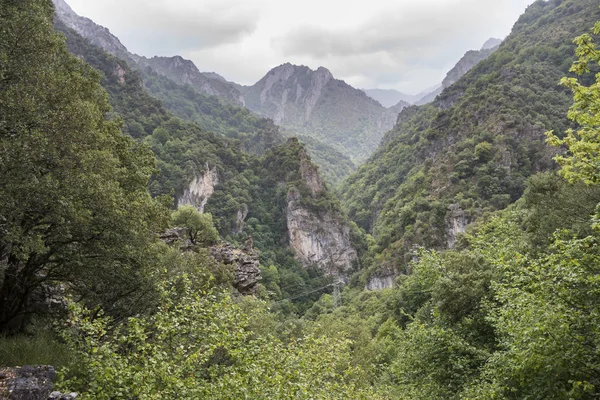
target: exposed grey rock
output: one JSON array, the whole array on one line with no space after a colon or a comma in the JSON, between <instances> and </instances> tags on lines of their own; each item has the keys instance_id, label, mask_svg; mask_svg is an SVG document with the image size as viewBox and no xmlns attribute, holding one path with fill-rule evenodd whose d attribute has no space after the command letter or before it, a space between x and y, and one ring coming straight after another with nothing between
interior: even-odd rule
<instances>
[{"instance_id":1,"label":"exposed grey rock","mask_svg":"<svg viewBox=\"0 0 600 400\"><path fill-rule=\"evenodd\" d=\"M365 290L374 291L386 289L394 287L396 276L392 274L382 274L376 275L371 277L365 286Z\"/></svg>"},{"instance_id":2,"label":"exposed grey rock","mask_svg":"<svg viewBox=\"0 0 600 400\"><path fill-rule=\"evenodd\" d=\"M9 367L0 368L0 399L11 400L45 400L49 399L62 400L72 400L77 398L77 393L63 394L53 390L54 386L53 381L56 375L54 367L50 366L24 366L11 368Z\"/></svg>"},{"instance_id":3,"label":"exposed grey rock","mask_svg":"<svg viewBox=\"0 0 600 400\"><path fill-rule=\"evenodd\" d=\"M482 47L481 50L472 50L467 52L447 74L442 83L438 88L428 93L414 104L421 105L429 103L435 100L438 95L442 93L443 90L449 87L456 82L478 64L489 57L493 53L497 50L502 41L501 40L492 38L487 41ZM442 105L441 109L445 109L446 105Z\"/></svg>"},{"instance_id":4,"label":"exposed grey rock","mask_svg":"<svg viewBox=\"0 0 600 400\"><path fill-rule=\"evenodd\" d=\"M494 52L498 49L497 45L490 48L483 49L478 51L474 50L468 51L459 61L454 68L449 71L442 83L444 89L456 82L474 67L482 61L486 59Z\"/></svg>"},{"instance_id":5,"label":"exposed grey rock","mask_svg":"<svg viewBox=\"0 0 600 400\"><path fill-rule=\"evenodd\" d=\"M343 221L340 215L328 210L313 210L302 203L300 193L292 188L288 193L287 216L287 224L290 246L297 258L305 267L316 266L322 269L326 274L347 280L349 271L358 259L356 251L353 247L350 238L350 228ZM320 176L317 167L312 164L306 152L302 151L298 154L300 158L300 170L303 182L310 190L312 196L316 197L326 190Z\"/></svg>"},{"instance_id":6,"label":"exposed grey rock","mask_svg":"<svg viewBox=\"0 0 600 400\"><path fill-rule=\"evenodd\" d=\"M180 246L185 248L189 248L194 247L188 237L188 233L187 228L177 227L175 228L169 229L160 235L160 239L164 242L169 245L173 245L179 242Z\"/></svg>"},{"instance_id":7,"label":"exposed grey rock","mask_svg":"<svg viewBox=\"0 0 600 400\"><path fill-rule=\"evenodd\" d=\"M481 50L487 50L498 47L502 42L502 40L500 39L495 38L491 38L487 40L482 47Z\"/></svg>"},{"instance_id":8,"label":"exposed grey rock","mask_svg":"<svg viewBox=\"0 0 600 400\"><path fill-rule=\"evenodd\" d=\"M190 205L196 208L200 213L204 213L204 207L214 192L214 188L219 182L219 176L216 167L210 168L208 163L206 163L204 172L203 172L202 176L196 177L190 184L182 196L177 199L178 206Z\"/></svg>"},{"instance_id":9,"label":"exposed grey rock","mask_svg":"<svg viewBox=\"0 0 600 400\"><path fill-rule=\"evenodd\" d=\"M469 224L469 220L466 215L466 213L462 210L458 204L453 204L449 206L449 210L446 216L446 231L447 245L450 249L455 246L458 235L466 232L467 225Z\"/></svg>"},{"instance_id":10,"label":"exposed grey rock","mask_svg":"<svg viewBox=\"0 0 600 400\"><path fill-rule=\"evenodd\" d=\"M341 80L335 79L329 70L323 67L313 70L305 66L299 66L286 63L271 70L254 85L242 89L247 107L261 116L272 119L278 124L292 131L309 135L333 147L356 160L364 160L376 149L383 134L393 127L396 112L383 106L360 90L354 88Z\"/></svg>"},{"instance_id":11,"label":"exposed grey rock","mask_svg":"<svg viewBox=\"0 0 600 400\"><path fill-rule=\"evenodd\" d=\"M221 243L210 248L210 253L213 258L226 265L236 265L236 270L233 285L242 295L251 295L256 293L257 285L262 278L259 266L259 254L253 247L251 239L245 244L243 249L239 249L233 246L229 243Z\"/></svg>"},{"instance_id":12,"label":"exposed grey rock","mask_svg":"<svg viewBox=\"0 0 600 400\"><path fill-rule=\"evenodd\" d=\"M243 204L237 212L236 217L236 227L234 233L239 233L243 232L245 224L245 220L248 216L249 210L247 205Z\"/></svg>"},{"instance_id":13,"label":"exposed grey rock","mask_svg":"<svg viewBox=\"0 0 600 400\"><path fill-rule=\"evenodd\" d=\"M217 261L228 266L235 266L235 274L233 285L242 295L251 295L256 293L258 283L262 279L261 272L259 265L259 252L254 248L251 236L244 244L244 246L240 249L227 242L222 242L209 248L209 255ZM179 248L182 252L193 251L197 248L188 238L187 228L171 228L160 235L160 239L171 246L179 244Z\"/></svg>"}]
</instances>

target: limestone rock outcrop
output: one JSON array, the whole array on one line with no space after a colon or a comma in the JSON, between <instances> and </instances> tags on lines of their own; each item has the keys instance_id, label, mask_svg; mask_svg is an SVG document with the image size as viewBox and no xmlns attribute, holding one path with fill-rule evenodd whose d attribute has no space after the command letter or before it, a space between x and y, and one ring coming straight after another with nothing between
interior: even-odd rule
<instances>
[{"instance_id":1,"label":"limestone rock outcrop","mask_svg":"<svg viewBox=\"0 0 600 400\"><path fill-rule=\"evenodd\" d=\"M464 210L462 210L458 204L453 204L449 206L449 210L446 216L446 234L447 244L448 248L452 249L455 245L457 240L458 235L466 232L467 225L469 224L469 220Z\"/></svg>"},{"instance_id":2,"label":"limestone rock outcrop","mask_svg":"<svg viewBox=\"0 0 600 400\"><path fill-rule=\"evenodd\" d=\"M236 265L236 270L233 285L242 295L251 295L256 293L257 285L262 278L259 266L259 254L253 247L252 239L250 238L241 250L228 243L221 243L210 248L210 253L213 258L226 265Z\"/></svg>"},{"instance_id":3,"label":"limestone rock outcrop","mask_svg":"<svg viewBox=\"0 0 600 400\"><path fill-rule=\"evenodd\" d=\"M238 248L227 242L221 242L209 248L209 255L217 261L225 265L235 267L235 275L232 283L239 293L243 295L251 295L256 293L258 283L262 278L259 263L259 252L254 248L252 238L249 238L242 248ZM171 246L179 246L180 251L184 252L193 251L197 248L191 241L188 236L188 232L186 228L177 227L168 230L161 234L160 239L167 244Z\"/></svg>"},{"instance_id":4,"label":"limestone rock outcrop","mask_svg":"<svg viewBox=\"0 0 600 400\"><path fill-rule=\"evenodd\" d=\"M392 274L383 274L383 273L371 277L365 286L365 290L374 291L392 288L394 287L396 276Z\"/></svg>"},{"instance_id":5,"label":"limestone rock outcrop","mask_svg":"<svg viewBox=\"0 0 600 400\"><path fill-rule=\"evenodd\" d=\"M214 192L214 188L219 182L219 176L216 167L210 168L208 162L202 175L195 178L190 184L182 196L177 199L178 206L186 205L190 205L196 208L202 214L206 205L206 204Z\"/></svg>"},{"instance_id":6,"label":"limestone rock outcrop","mask_svg":"<svg viewBox=\"0 0 600 400\"><path fill-rule=\"evenodd\" d=\"M316 266L322 269L326 274L339 277L344 280L348 280L348 273L358 259L357 253L351 242L350 235L350 229L341 216L341 212L319 209L308 206L302 199L300 192L292 187L287 194L287 211L286 216L290 247L304 267ZM326 188L320 177L318 169L311 161L306 152L302 148L298 154L302 184L308 188L310 197L316 198L324 194Z\"/></svg>"}]
</instances>

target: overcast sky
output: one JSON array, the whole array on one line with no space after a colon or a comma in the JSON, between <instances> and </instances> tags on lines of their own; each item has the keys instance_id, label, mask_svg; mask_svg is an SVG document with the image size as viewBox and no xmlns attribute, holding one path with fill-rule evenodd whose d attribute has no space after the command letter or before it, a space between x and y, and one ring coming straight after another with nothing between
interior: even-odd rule
<instances>
[{"instance_id":1,"label":"overcast sky","mask_svg":"<svg viewBox=\"0 0 600 400\"><path fill-rule=\"evenodd\" d=\"M150 57L180 55L193 61L201 71L214 71L233 81L243 84L253 84L265 75L268 70L285 62L306 65L314 69L325 65L335 76L358 88L392 88L411 94L417 93L439 82L467 50L478 49L490 37L505 38L518 17L534 0L256 0L66 0L75 11L110 29L131 52Z\"/></svg>"}]
</instances>

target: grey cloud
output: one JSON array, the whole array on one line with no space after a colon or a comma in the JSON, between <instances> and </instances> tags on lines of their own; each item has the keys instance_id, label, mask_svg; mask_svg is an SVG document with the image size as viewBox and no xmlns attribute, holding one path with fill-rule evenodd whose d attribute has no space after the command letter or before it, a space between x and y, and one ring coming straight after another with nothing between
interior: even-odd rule
<instances>
[{"instance_id":1,"label":"grey cloud","mask_svg":"<svg viewBox=\"0 0 600 400\"><path fill-rule=\"evenodd\" d=\"M322 27L310 26L297 27L283 36L273 40L273 44L286 56L297 55L304 55L320 58L327 56L343 56L351 54L369 54L380 51L384 51L402 54L403 52L425 50L430 47L435 47L440 43L467 35L475 29L485 25L494 19L494 10L502 7L497 0L467 0L469 1L437 3L428 8L418 1L400 8L391 9L352 29L332 31Z\"/></svg>"},{"instance_id":2,"label":"grey cloud","mask_svg":"<svg viewBox=\"0 0 600 400\"><path fill-rule=\"evenodd\" d=\"M243 4L230 0L226 0L201 6L183 5L177 6L171 2L135 0L122 4L120 13L116 13L112 18L114 23L122 28L121 36L124 42L133 44L131 50L146 55L154 55L179 54L192 49L208 48L225 44L237 42L257 29L260 13L258 8Z\"/></svg>"},{"instance_id":3,"label":"grey cloud","mask_svg":"<svg viewBox=\"0 0 600 400\"><path fill-rule=\"evenodd\" d=\"M337 75L353 81L368 82L374 87L403 87L409 91L416 91L437 83L465 52L471 49L479 49L489 37L506 35L510 26L524 9L529 0L454 0L438 1L426 0L402 3L398 2L354 28L333 30L327 28L309 25L295 28L284 35L273 39L272 44L283 57L306 59L329 66Z\"/></svg>"}]
</instances>

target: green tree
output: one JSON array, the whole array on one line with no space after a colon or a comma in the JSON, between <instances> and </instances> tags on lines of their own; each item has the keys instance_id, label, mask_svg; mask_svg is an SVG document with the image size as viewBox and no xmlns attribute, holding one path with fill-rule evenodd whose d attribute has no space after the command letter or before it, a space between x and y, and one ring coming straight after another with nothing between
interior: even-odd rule
<instances>
[{"instance_id":1,"label":"green tree","mask_svg":"<svg viewBox=\"0 0 600 400\"><path fill-rule=\"evenodd\" d=\"M255 301L242 307L227 295L205 290L201 293L185 276L180 280L160 283L160 305L154 314L129 319L115 329L108 329L108 318L89 319L90 312L76 305L72 306L72 317L65 332L65 339L81 362L72 370L63 371L60 386L66 390L77 390L88 399L159 399L168 398L193 399L377 399L376 395L356 381L361 371L348 360L350 342L342 338L331 338L315 335L306 335L300 340L281 341L270 333L251 329L254 323L264 318L266 304Z\"/></svg>"},{"instance_id":2,"label":"green tree","mask_svg":"<svg viewBox=\"0 0 600 400\"><path fill-rule=\"evenodd\" d=\"M189 237L193 244L210 245L215 244L218 240L218 233L214 226L212 216L211 214L201 214L194 206L182 206L172 214L172 223L178 227L183 227L187 229Z\"/></svg>"},{"instance_id":3,"label":"green tree","mask_svg":"<svg viewBox=\"0 0 600 400\"><path fill-rule=\"evenodd\" d=\"M124 303L135 293L139 294L148 276L144 271L151 265L148 260L155 237L167 221L166 209L150 197L147 190L148 180L155 168L152 153L121 133L121 121L106 118L110 110L106 94L100 85L100 74L68 52L63 41L53 30L53 6L49 0L0 0L0 178L0 331L19 326L21 318L31 311L31 298L43 285L58 281L69 283L68 287L92 304L102 304L108 311L132 306Z\"/></svg>"},{"instance_id":4,"label":"green tree","mask_svg":"<svg viewBox=\"0 0 600 400\"><path fill-rule=\"evenodd\" d=\"M568 155L559 155L555 159L562 167L561 173L570 182L582 181L588 184L600 184L600 73L596 72L595 81L589 86L576 78L562 78L561 83L573 91L575 101L569 112L568 117L579 125L578 131L571 129L566 132L566 136L562 139L548 131L548 142L555 146L565 146L568 151ZM570 71L582 77L589 75L592 70L596 70L600 64L600 52L594 43L592 36L587 33L575 39L577 46L576 54L578 59L573 65ZM600 34L600 22L596 22L592 32L596 35Z\"/></svg>"}]
</instances>

